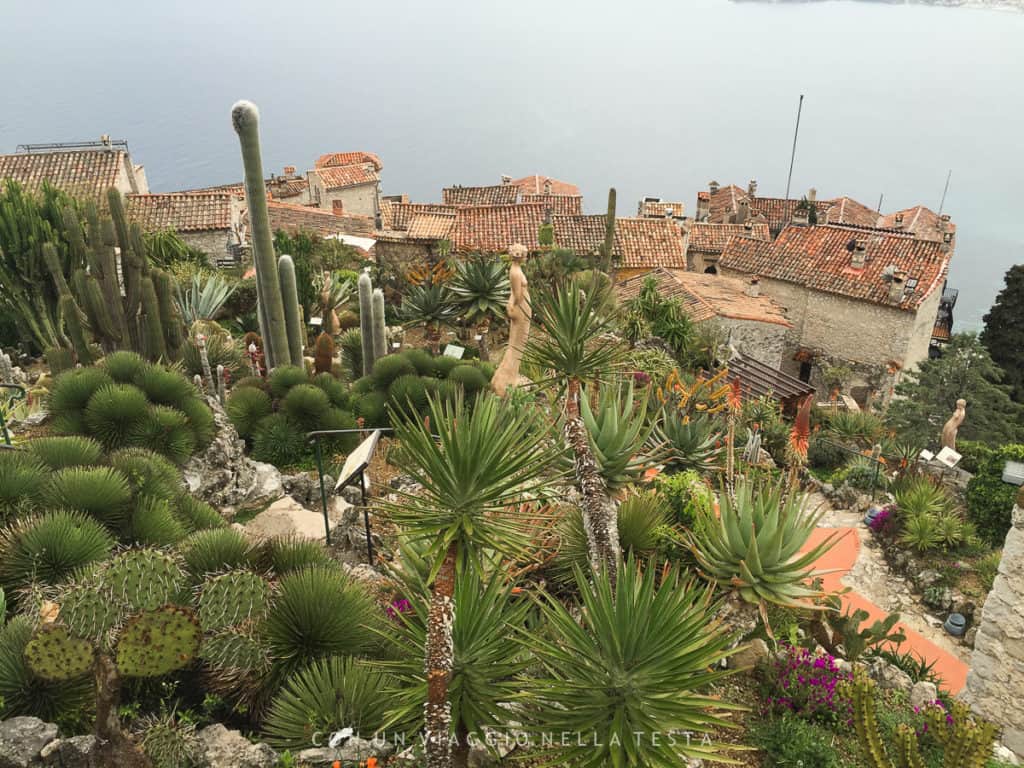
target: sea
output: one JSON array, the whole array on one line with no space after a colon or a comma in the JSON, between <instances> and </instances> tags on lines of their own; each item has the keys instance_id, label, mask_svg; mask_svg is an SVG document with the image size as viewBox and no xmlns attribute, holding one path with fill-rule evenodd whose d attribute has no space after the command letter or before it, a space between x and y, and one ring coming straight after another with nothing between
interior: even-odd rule
<instances>
[{"instance_id":1,"label":"sea","mask_svg":"<svg viewBox=\"0 0 1024 768\"><path fill-rule=\"evenodd\" d=\"M12 152L18 144L93 140L104 134L128 141L135 162L144 164L152 191L169 191L241 180L241 158L228 113L235 100L249 98L261 108L265 169L279 173L288 164L305 170L324 152L366 150L381 156L384 193L438 201L442 186L498 183L501 175L545 174L580 185L588 212L603 212L608 187L617 187L619 215L634 215L641 196L686 201L689 214L710 180L741 185L756 178L761 196L786 194L798 99L804 97L790 191L796 197L814 186L820 199L844 194L889 211L921 203L951 215L959 230L949 284L960 291L955 329L976 331L1011 265L1024 259L1024 13L973 8L851 2L759 3L722 0L515 0L389 0L218 0L153 3L134 0L24 2L0 0L0 152Z\"/></svg>"}]
</instances>

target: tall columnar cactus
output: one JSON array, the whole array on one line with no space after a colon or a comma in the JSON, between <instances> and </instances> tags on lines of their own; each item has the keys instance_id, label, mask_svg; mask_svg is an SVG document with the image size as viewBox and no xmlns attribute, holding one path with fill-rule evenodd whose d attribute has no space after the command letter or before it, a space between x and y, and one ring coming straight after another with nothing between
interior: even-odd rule
<instances>
[{"instance_id":1,"label":"tall columnar cactus","mask_svg":"<svg viewBox=\"0 0 1024 768\"><path fill-rule=\"evenodd\" d=\"M184 322L173 296L173 281L170 275L163 270L153 268L150 272L156 294L168 357L173 360L178 359L184 339Z\"/></svg>"},{"instance_id":2,"label":"tall columnar cactus","mask_svg":"<svg viewBox=\"0 0 1024 768\"><path fill-rule=\"evenodd\" d=\"M59 313L62 317L69 336L72 348L78 361L84 365L90 365L93 361L93 357L86 332L82 314L67 282L64 277L56 250L52 243L47 243L42 246L42 252L44 260L57 288L59 297L58 302Z\"/></svg>"},{"instance_id":3,"label":"tall columnar cactus","mask_svg":"<svg viewBox=\"0 0 1024 768\"><path fill-rule=\"evenodd\" d=\"M226 403L226 399L227 384L226 369L222 364L218 364L216 371L216 390L218 399L222 406Z\"/></svg>"},{"instance_id":4,"label":"tall columnar cactus","mask_svg":"<svg viewBox=\"0 0 1024 768\"><path fill-rule=\"evenodd\" d=\"M605 234L604 239L600 247L601 267L604 271L611 274L614 266L613 256L615 229L616 207L616 192L615 188L609 188L605 226Z\"/></svg>"},{"instance_id":5,"label":"tall columnar cactus","mask_svg":"<svg viewBox=\"0 0 1024 768\"><path fill-rule=\"evenodd\" d=\"M316 373L330 373L333 367L335 352L335 346L332 336L326 332L321 332L317 338L314 347L314 367Z\"/></svg>"},{"instance_id":6,"label":"tall columnar cactus","mask_svg":"<svg viewBox=\"0 0 1024 768\"><path fill-rule=\"evenodd\" d=\"M232 107L232 122L240 142L245 175L245 185L256 275L258 312L266 362L268 369L287 364L291 361L284 303L277 267L266 201L266 193L260 148L258 109L252 102L242 100Z\"/></svg>"},{"instance_id":7,"label":"tall columnar cactus","mask_svg":"<svg viewBox=\"0 0 1024 768\"><path fill-rule=\"evenodd\" d=\"M0 383L13 383L14 379L12 362L9 355L0 350Z\"/></svg>"},{"instance_id":8,"label":"tall columnar cactus","mask_svg":"<svg viewBox=\"0 0 1024 768\"><path fill-rule=\"evenodd\" d=\"M167 353L163 327L161 320L158 301L152 278L147 274L141 278L141 336L143 353L149 360L156 361L167 358Z\"/></svg>"},{"instance_id":9,"label":"tall columnar cactus","mask_svg":"<svg viewBox=\"0 0 1024 768\"><path fill-rule=\"evenodd\" d=\"M375 362L374 355L373 332L372 301L373 287L369 275L364 272L359 277L357 283L359 298L359 313L361 337L363 374L365 376L371 373Z\"/></svg>"},{"instance_id":10,"label":"tall columnar cactus","mask_svg":"<svg viewBox=\"0 0 1024 768\"><path fill-rule=\"evenodd\" d=\"M294 263L292 257L287 255L282 255L278 260L278 272L287 328L289 359L290 364L296 366L303 366L304 334L300 306L298 301L296 276Z\"/></svg>"},{"instance_id":11,"label":"tall columnar cactus","mask_svg":"<svg viewBox=\"0 0 1024 768\"><path fill-rule=\"evenodd\" d=\"M203 389L211 395L216 395L216 385L213 377L206 346L206 336L201 333L197 333L196 338L196 345L198 349L203 373Z\"/></svg>"},{"instance_id":12,"label":"tall columnar cactus","mask_svg":"<svg viewBox=\"0 0 1024 768\"><path fill-rule=\"evenodd\" d=\"M384 296L383 292L380 288L373 290L372 301L372 341L374 353L374 358L378 359L388 354L386 334Z\"/></svg>"}]
</instances>

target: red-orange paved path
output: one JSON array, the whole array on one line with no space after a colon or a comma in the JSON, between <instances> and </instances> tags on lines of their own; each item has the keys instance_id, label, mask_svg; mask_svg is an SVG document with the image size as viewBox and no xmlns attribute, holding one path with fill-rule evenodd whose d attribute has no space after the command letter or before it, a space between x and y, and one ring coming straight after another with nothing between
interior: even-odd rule
<instances>
[{"instance_id":1,"label":"red-orange paved path","mask_svg":"<svg viewBox=\"0 0 1024 768\"><path fill-rule=\"evenodd\" d=\"M837 538L832 548L816 561L814 568L822 570L835 570L822 577L825 590L832 592L846 588L840 581L853 567L857 560L860 549L860 542L856 528L816 528L803 549L810 549L832 534L836 534ZM912 650L915 654L929 662L935 661L935 673L943 679L945 688L952 694L958 694L966 683L968 665L901 622L896 625L906 636L906 640L900 646L900 651ZM841 596L844 610L862 609L869 614L868 624L885 617L889 614L863 596L851 591Z\"/></svg>"}]
</instances>

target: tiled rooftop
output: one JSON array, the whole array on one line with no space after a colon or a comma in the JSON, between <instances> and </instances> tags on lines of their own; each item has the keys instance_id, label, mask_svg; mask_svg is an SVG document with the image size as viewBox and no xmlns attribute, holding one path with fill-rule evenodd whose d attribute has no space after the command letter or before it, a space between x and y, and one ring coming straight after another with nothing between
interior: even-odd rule
<instances>
[{"instance_id":1,"label":"tiled rooftop","mask_svg":"<svg viewBox=\"0 0 1024 768\"><path fill-rule=\"evenodd\" d=\"M519 243L531 250L539 248L538 231L546 218L543 206L536 204L517 204L513 205L473 206L457 209L454 225L451 235L453 246L460 251L505 252L510 245Z\"/></svg>"},{"instance_id":2,"label":"tiled rooftop","mask_svg":"<svg viewBox=\"0 0 1024 768\"><path fill-rule=\"evenodd\" d=\"M910 232L920 238L938 241L942 241L945 233L955 236L956 226L947 218L943 219L940 215L923 206L919 205L911 208L901 210L881 217L879 226Z\"/></svg>"},{"instance_id":3,"label":"tiled rooftop","mask_svg":"<svg viewBox=\"0 0 1024 768\"><path fill-rule=\"evenodd\" d=\"M519 187L513 184L498 184L500 185L467 187L461 186L446 187L442 191L442 202L447 205L492 206L513 204L518 201Z\"/></svg>"},{"instance_id":4,"label":"tiled rooftop","mask_svg":"<svg viewBox=\"0 0 1024 768\"><path fill-rule=\"evenodd\" d=\"M421 213L412 217L407 230L409 239L432 240L443 240L449 238L456 221L456 214L450 213Z\"/></svg>"},{"instance_id":5,"label":"tiled rooftop","mask_svg":"<svg viewBox=\"0 0 1024 768\"><path fill-rule=\"evenodd\" d=\"M704 222L691 222L687 224L689 231L688 249L707 254L720 254L733 236L749 236L762 240L770 240L769 226L765 223L752 224L749 231L744 224L719 224Z\"/></svg>"},{"instance_id":6,"label":"tiled rooftop","mask_svg":"<svg viewBox=\"0 0 1024 768\"><path fill-rule=\"evenodd\" d=\"M750 200L750 212L754 220L767 223L772 236L775 236L791 223L796 209L801 204L802 200L798 199L756 197ZM831 201L815 200L814 205L817 212L818 223L824 223L826 214L831 208Z\"/></svg>"},{"instance_id":7,"label":"tiled rooftop","mask_svg":"<svg viewBox=\"0 0 1024 768\"><path fill-rule=\"evenodd\" d=\"M654 277L660 295L667 298L677 298L681 300L688 316L696 323L716 317L761 322L791 327L791 323L786 318L784 308L767 295L762 294L756 297L747 296L748 282L741 279L670 269L659 268L645 275L640 275L624 281L615 287L621 302L637 297L647 277Z\"/></svg>"},{"instance_id":8,"label":"tiled rooftop","mask_svg":"<svg viewBox=\"0 0 1024 768\"><path fill-rule=\"evenodd\" d=\"M940 243L897 233L851 227L827 225L806 227L789 226L771 243L744 237L734 237L725 248L719 263L722 268L806 286L811 289L907 310L916 310L932 291L941 289L948 267L950 250ZM890 265L906 272L908 281L916 280L916 287L907 289L898 306L889 300L889 283L883 280L883 273ZM866 244L864 269L853 269L851 255L859 239Z\"/></svg>"},{"instance_id":9,"label":"tiled rooftop","mask_svg":"<svg viewBox=\"0 0 1024 768\"><path fill-rule=\"evenodd\" d=\"M879 227L880 214L875 210L851 198L844 196L828 201L832 205L828 209L824 219L818 223L841 224L848 224L865 227Z\"/></svg>"},{"instance_id":10,"label":"tiled rooftop","mask_svg":"<svg viewBox=\"0 0 1024 768\"><path fill-rule=\"evenodd\" d=\"M30 191L36 191L45 182L72 193L97 197L104 195L108 188L115 185L127 159L124 150L100 149L92 150L0 155L0 180L11 178Z\"/></svg>"},{"instance_id":11,"label":"tiled rooftop","mask_svg":"<svg viewBox=\"0 0 1024 768\"><path fill-rule=\"evenodd\" d=\"M456 206L430 203L391 203L387 205L388 213L384 212L385 207L382 203L382 225L383 229L407 230L413 218L421 214L447 214L454 215L456 211Z\"/></svg>"},{"instance_id":12,"label":"tiled rooftop","mask_svg":"<svg viewBox=\"0 0 1024 768\"><path fill-rule=\"evenodd\" d=\"M268 201L268 215L272 231L281 230L292 233L299 231L306 231L324 236L334 234L345 234L372 237L375 230L375 222L371 217L354 214L344 214L338 215L326 210L276 201Z\"/></svg>"},{"instance_id":13,"label":"tiled rooftop","mask_svg":"<svg viewBox=\"0 0 1024 768\"><path fill-rule=\"evenodd\" d=\"M686 269L686 261L681 227L671 219L627 218L616 218L613 252L618 267L629 269L652 269L658 267ZM580 254L592 254L597 252L604 239L606 217L602 215L584 215L580 216L556 216L553 220L556 242L559 246L571 249Z\"/></svg>"},{"instance_id":14,"label":"tiled rooftop","mask_svg":"<svg viewBox=\"0 0 1024 768\"><path fill-rule=\"evenodd\" d=\"M321 155L317 160L314 167L317 169L332 167L367 164L371 164L375 171L381 171L383 167L379 157L372 152L354 152L332 153Z\"/></svg>"},{"instance_id":15,"label":"tiled rooftop","mask_svg":"<svg viewBox=\"0 0 1024 768\"><path fill-rule=\"evenodd\" d=\"M682 218L684 216L685 210L685 203L659 200L646 200L641 202L639 215L643 217L651 217L655 218L669 216Z\"/></svg>"},{"instance_id":16,"label":"tiled rooftop","mask_svg":"<svg viewBox=\"0 0 1024 768\"><path fill-rule=\"evenodd\" d=\"M332 190L379 182L379 175L372 164L368 163L360 165L350 165L322 167L311 172L319 175L326 190Z\"/></svg>"},{"instance_id":17,"label":"tiled rooftop","mask_svg":"<svg viewBox=\"0 0 1024 768\"><path fill-rule=\"evenodd\" d=\"M512 180L511 185L518 187L525 194L544 194L548 183L550 183L550 193L555 195L580 196L580 188L573 184L549 177L537 174Z\"/></svg>"},{"instance_id":18,"label":"tiled rooftop","mask_svg":"<svg viewBox=\"0 0 1024 768\"><path fill-rule=\"evenodd\" d=\"M126 196L126 211L129 218L139 223L144 231L151 232L170 230L185 232L232 230L232 206L233 196L227 193L209 192L205 193L182 193L131 195Z\"/></svg>"},{"instance_id":19,"label":"tiled rooftop","mask_svg":"<svg viewBox=\"0 0 1024 768\"><path fill-rule=\"evenodd\" d=\"M540 194L522 193L521 202L526 203L538 203L542 205L554 215L578 215L582 213L582 198L578 195L546 194Z\"/></svg>"}]
</instances>

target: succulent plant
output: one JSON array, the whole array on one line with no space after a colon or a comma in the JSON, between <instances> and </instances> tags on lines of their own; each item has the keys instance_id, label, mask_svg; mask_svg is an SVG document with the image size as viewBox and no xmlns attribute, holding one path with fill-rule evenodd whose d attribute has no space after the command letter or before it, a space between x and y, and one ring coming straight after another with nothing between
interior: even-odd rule
<instances>
[{"instance_id":1,"label":"succulent plant","mask_svg":"<svg viewBox=\"0 0 1024 768\"><path fill-rule=\"evenodd\" d=\"M131 617L119 633L115 659L118 670L123 676L138 677L148 677L164 675L188 665L196 656L200 646L202 630L193 612L188 608L172 605L167 605L155 610L144 611Z\"/></svg>"},{"instance_id":2,"label":"succulent plant","mask_svg":"<svg viewBox=\"0 0 1024 768\"><path fill-rule=\"evenodd\" d=\"M262 615L266 610L270 595L270 589L266 580L251 571L241 570L233 570L206 581L202 587L198 601L200 623L204 631L218 630L237 625Z\"/></svg>"},{"instance_id":3,"label":"succulent plant","mask_svg":"<svg viewBox=\"0 0 1024 768\"><path fill-rule=\"evenodd\" d=\"M201 751L194 724L184 722L172 714L161 716L146 715L136 723L134 729L139 734L142 750L156 768L194 768L199 765L199 758Z\"/></svg>"},{"instance_id":4,"label":"succulent plant","mask_svg":"<svg viewBox=\"0 0 1024 768\"><path fill-rule=\"evenodd\" d=\"M135 445L144 446L165 456L177 464L182 464L195 452L196 440L187 416L179 410L166 406L156 405L149 408L145 416L132 431L131 442Z\"/></svg>"},{"instance_id":5,"label":"succulent plant","mask_svg":"<svg viewBox=\"0 0 1024 768\"><path fill-rule=\"evenodd\" d=\"M123 552L105 565L97 574L98 582L111 593L127 613L138 611L151 611L175 601L182 595L187 583L187 576L176 558L163 552L152 549L137 549Z\"/></svg>"},{"instance_id":6,"label":"succulent plant","mask_svg":"<svg viewBox=\"0 0 1024 768\"><path fill-rule=\"evenodd\" d=\"M63 681L70 680L88 673L92 668L95 658L96 649L94 645L88 641L70 635L66 627L54 624L42 625L25 648L25 659L34 672L42 678L51 681Z\"/></svg>"},{"instance_id":7,"label":"succulent plant","mask_svg":"<svg viewBox=\"0 0 1024 768\"><path fill-rule=\"evenodd\" d=\"M734 497L727 493L720 494L718 515L705 510L699 513L693 529L689 532L690 548L705 576L735 590L746 603L759 605L764 616L767 602L797 608L812 608L810 600L821 593L806 582L816 574L812 566L835 542L837 534L833 534L812 548L801 552L823 513L811 514L805 512L801 498L778 487L763 485L743 479L737 482Z\"/></svg>"},{"instance_id":8,"label":"succulent plant","mask_svg":"<svg viewBox=\"0 0 1024 768\"><path fill-rule=\"evenodd\" d=\"M102 446L92 438L76 435L63 436L39 437L26 442L25 449L38 459L50 470L57 470L73 466L86 466L100 463L102 455Z\"/></svg>"},{"instance_id":9,"label":"succulent plant","mask_svg":"<svg viewBox=\"0 0 1024 768\"><path fill-rule=\"evenodd\" d=\"M609 491L614 493L629 484L641 480L645 472L658 464L664 458L665 450L660 446L651 448L650 443L654 425L647 420L647 396L643 396L639 403L635 402L633 384L622 388L613 385L602 387L596 408L592 408L588 397L582 397L580 404L581 415L590 437L595 459L601 474Z\"/></svg>"},{"instance_id":10,"label":"succulent plant","mask_svg":"<svg viewBox=\"0 0 1024 768\"><path fill-rule=\"evenodd\" d=\"M710 472L716 467L725 439L714 423L712 417L702 414L687 415L677 408L666 408L658 430L660 439L664 441L670 452L667 463L670 468L677 471L683 471L691 469L704 473Z\"/></svg>"}]
</instances>

